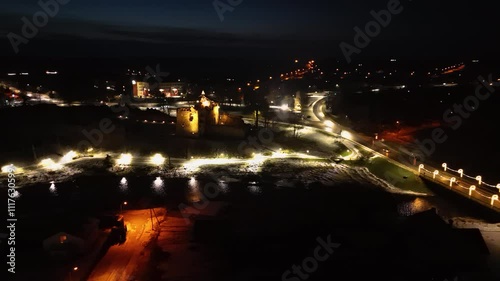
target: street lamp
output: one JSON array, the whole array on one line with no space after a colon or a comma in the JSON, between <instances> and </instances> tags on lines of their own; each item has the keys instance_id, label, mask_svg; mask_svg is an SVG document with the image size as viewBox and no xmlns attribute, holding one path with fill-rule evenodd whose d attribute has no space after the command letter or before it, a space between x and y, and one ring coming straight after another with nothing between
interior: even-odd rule
<instances>
[{"instance_id":1,"label":"street lamp","mask_svg":"<svg viewBox=\"0 0 500 281\"><path fill-rule=\"evenodd\" d=\"M419 174L423 168L424 170L424 164L420 164L418 170Z\"/></svg>"},{"instance_id":2,"label":"street lamp","mask_svg":"<svg viewBox=\"0 0 500 281\"><path fill-rule=\"evenodd\" d=\"M460 175L460 177L463 177L464 172L463 169L459 169L458 172Z\"/></svg>"},{"instance_id":3,"label":"street lamp","mask_svg":"<svg viewBox=\"0 0 500 281\"><path fill-rule=\"evenodd\" d=\"M437 178L436 177L436 175L440 174L439 173L438 169L437 171L436 169L433 173L433 179Z\"/></svg>"},{"instance_id":4,"label":"street lamp","mask_svg":"<svg viewBox=\"0 0 500 281\"><path fill-rule=\"evenodd\" d=\"M472 194L472 191L476 190L476 186L472 185L471 187L470 185L469 192L469 196L473 195Z\"/></svg>"},{"instance_id":5,"label":"street lamp","mask_svg":"<svg viewBox=\"0 0 500 281\"><path fill-rule=\"evenodd\" d=\"M477 180L479 185L481 185L482 181L482 177L481 176L477 176L475 179Z\"/></svg>"},{"instance_id":6,"label":"street lamp","mask_svg":"<svg viewBox=\"0 0 500 281\"><path fill-rule=\"evenodd\" d=\"M73 279L73 275L72 277L73 272L79 271L77 270L79 269L76 265L69 273L69 277L70 281Z\"/></svg>"},{"instance_id":7,"label":"street lamp","mask_svg":"<svg viewBox=\"0 0 500 281\"><path fill-rule=\"evenodd\" d=\"M456 182L456 178L454 177L453 176L450 180L450 187L452 187L453 183Z\"/></svg>"},{"instance_id":8,"label":"street lamp","mask_svg":"<svg viewBox=\"0 0 500 281\"><path fill-rule=\"evenodd\" d=\"M123 211L123 206L126 205L124 206L128 205L128 203L126 200L124 203L123 201L120 205L120 213L124 212Z\"/></svg>"},{"instance_id":9,"label":"street lamp","mask_svg":"<svg viewBox=\"0 0 500 281\"><path fill-rule=\"evenodd\" d=\"M500 191L500 184L497 184L496 188L499 189L499 193Z\"/></svg>"},{"instance_id":10,"label":"street lamp","mask_svg":"<svg viewBox=\"0 0 500 281\"><path fill-rule=\"evenodd\" d=\"M447 168L447 163L443 163L442 166L443 167L445 172L446 172Z\"/></svg>"},{"instance_id":11,"label":"street lamp","mask_svg":"<svg viewBox=\"0 0 500 281\"><path fill-rule=\"evenodd\" d=\"M497 195L493 195L491 199L491 205L493 206L495 201L498 201L499 200L499 196Z\"/></svg>"}]
</instances>

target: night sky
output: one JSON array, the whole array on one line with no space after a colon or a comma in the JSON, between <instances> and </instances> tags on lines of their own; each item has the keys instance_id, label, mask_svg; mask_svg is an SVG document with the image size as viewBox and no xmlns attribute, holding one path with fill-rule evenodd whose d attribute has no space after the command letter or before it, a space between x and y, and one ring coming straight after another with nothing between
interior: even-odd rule
<instances>
[{"instance_id":1,"label":"night sky","mask_svg":"<svg viewBox=\"0 0 500 281\"><path fill-rule=\"evenodd\" d=\"M2 56L28 56L35 55L58 56L161 56L169 57L182 56L233 56L242 57L255 56L278 57L298 56L333 57L341 55L339 43L343 41L352 44L355 25L363 28L372 18L370 11L386 8L389 1L370 0L360 1L319 1L315 0L297 1L244 0L230 12L223 13L225 20L221 21L213 5L213 0L179 0L175 1L161 0L71 0L67 5L61 5L59 13L49 21L29 43L20 45L19 53L15 54L6 35L11 32L21 35L22 17L33 18L33 14L41 9L36 0L17 0L10 3L0 2L1 19L0 32L4 40L0 48ZM367 57L394 56L433 58L444 56L495 56L498 45L495 33L498 26L494 8L479 1L415 1L404 0L400 2L404 9L401 14L393 16L391 23L363 50L362 55ZM225 3L229 0L219 0Z\"/></svg>"}]
</instances>

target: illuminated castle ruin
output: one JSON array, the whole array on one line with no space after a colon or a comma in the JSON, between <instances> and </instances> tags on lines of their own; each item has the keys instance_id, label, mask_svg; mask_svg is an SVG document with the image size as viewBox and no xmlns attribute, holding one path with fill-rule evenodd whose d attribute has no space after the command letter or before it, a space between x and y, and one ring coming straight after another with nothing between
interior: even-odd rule
<instances>
[{"instance_id":1,"label":"illuminated castle ruin","mask_svg":"<svg viewBox=\"0 0 500 281\"><path fill-rule=\"evenodd\" d=\"M226 114L221 114L219 104L207 98L203 91L201 96L194 106L177 109L177 116L176 133L178 136L189 137L199 137L207 135L234 137L242 138L246 135L245 125L241 118L234 117Z\"/></svg>"}]
</instances>

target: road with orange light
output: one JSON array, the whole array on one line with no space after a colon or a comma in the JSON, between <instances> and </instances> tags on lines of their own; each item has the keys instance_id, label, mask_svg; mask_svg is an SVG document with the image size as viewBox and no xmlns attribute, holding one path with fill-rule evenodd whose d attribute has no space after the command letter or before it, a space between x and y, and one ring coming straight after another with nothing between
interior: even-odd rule
<instances>
[{"instance_id":1,"label":"road with orange light","mask_svg":"<svg viewBox=\"0 0 500 281\"><path fill-rule=\"evenodd\" d=\"M105 256L101 259L92 272L87 280L92 281L112 281L137 280L135 276L136 272L141 269L137 268L140 263L140 260L144 260L144 251L147 244L153 237L152 220L155 227L158 227L158 221L162 222L164 214L164 209L156 208L154 213L158 216L151 219L151 213L149 209L143 210L124 211L123 214L125 219L125 223L127 227L127 237L125 243L110 247Z\"/></svg>"}]
</instances>

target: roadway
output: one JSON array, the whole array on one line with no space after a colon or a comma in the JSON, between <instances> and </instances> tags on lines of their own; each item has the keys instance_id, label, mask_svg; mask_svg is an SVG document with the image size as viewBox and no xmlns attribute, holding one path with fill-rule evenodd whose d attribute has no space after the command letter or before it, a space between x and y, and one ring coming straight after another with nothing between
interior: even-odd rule
<instances>
[{"instance_id":1,"label":"roadway","mask_svg":"<svg viewBox=\"0 0 500 281\"><path fill-rule=\"evenodd\" d=\"M425 163L421 169L421 163L417 163L415 157L408 148L403 146L399 147L395 147L384 143L380 141L375 141L374 137L367 137L353 131L349 128L335 122L326 112L325 101L326 97L318 96L310 96L314 99L304 111L307 116L312 116L303 123L308 125L323 129L330 132L335 131L345 140L344 144L352 143L359 148L384 158L396 165L413 173L447 187L453 178L457 181L452 183L452 190L464 195L481 204L500 212L500 201L493 197L499 195L500 189L492 185L485 183L481 183L473 177L463 174L458 174L458 171L450 169L435 168L432 164ZM407 159L409 164L399 162L402 159ZM381 148L385 155L376 150Z\"/></svg>"}]
</instances>

